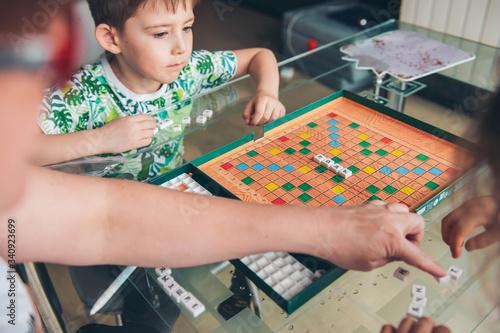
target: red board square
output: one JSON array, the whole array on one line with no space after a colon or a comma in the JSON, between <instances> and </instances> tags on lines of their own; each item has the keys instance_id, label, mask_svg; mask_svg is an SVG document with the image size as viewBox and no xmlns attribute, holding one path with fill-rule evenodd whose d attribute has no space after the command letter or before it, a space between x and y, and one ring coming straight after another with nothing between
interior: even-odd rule
<instances>
[{"instance_id":1,"label":"red board square","mask_svg":"<svg viewBox=\"0 0 500 333\"><path fill-rule=\"evenodd\" d=\"M277 199L272 202L272 204L277 205L285 205L286 203L283 199L279 198Z\"/></svg>"},{"instance_id":2,"label":"red board square","mask_svg":"<svg viewBox=\"0 0 500 333\"><path fill-rule=\"evenodd\" d=\"M388 138L384 137L386 138L384 138L381 140L380 141L386 144L388 144L392 142L392 140Z\"/></svg>"},{"instance_id":3,"label":"red board square","mask_svg":"<svg viewBox=\"0 0 500 333\"><path fill-rule=\"evenodd\" d=\"M289 139L285 136L278 138L279 141L284 142L288 141Z\"/></svg>"},{"instance_id":4,"label":"red board square","mask_svg":"<svg viewBox=\"0 0 500 333\"><path fill-rule=\"evenodd\" d=\"M223 165L220 167L227 171L228 170L234 167L233 166L233 165L229 163L227 163Z\"/></svg>"},{"instance_id":5,"label":"red board square","mask_svg":"<svg viewBox=\"0 0 500 333\"><path fill-rule=\"evenodd\" d=\"M458 173L458 171L452 168L448 168L445 172L451 175L454 175Z\"/></svg>"},{"instance_id":6,"label":"red board square","mask_svg":"<svg viewBox=\"0 0 500 333\"><path fill-rule=\"evenodd\" d=\"M331 113L327 115L330 116L328 117L334 118L338 115L334 113Z\"/></svg>"}]
</instances>

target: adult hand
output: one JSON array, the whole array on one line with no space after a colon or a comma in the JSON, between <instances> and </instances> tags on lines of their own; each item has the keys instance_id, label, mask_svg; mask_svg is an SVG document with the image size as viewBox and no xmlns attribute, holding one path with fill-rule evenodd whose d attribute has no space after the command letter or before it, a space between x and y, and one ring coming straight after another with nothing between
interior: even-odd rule
<instances>
[{"instance_id":1,"label":"adult hand","mask_svg":"<svg viewBox=\"0 0 500 333\"><path fill-rule=\"evenodd\" d=\"M322 216L318 218L324 220L317 224L317 239L314 254L327 259L339 266L348 269L367 271L384 265L392 261L401 260L433 275L441 277L446 275L446 271L417 247L422 241L425 223L422 217L409 211L408 207L402 204L388 203L380 201L372 201L366 204L344 206L336 209L334 216Z\"/></svg>"},{"instance_id":2,"label":"adult hand","mask_svg":"<svg viewBox=\"0 0 500 333\"><path fill-rule=\"evenodd\" d=\"M100 128L103 138L104 149L106 153L119 153L146 146L151 143L156 123L154 117L143 114L135 115L115 118Z\"/></svg>"},{"instance_id":3,"label":"adult hand","mask_svg":"<svg viewBox=\"0 0 500 333\"><path fill-rule=\"evenodd\" d=\"M485 227L485 231L469 239L465 244L466 250L470 251L486 247L500 240L500 222L498 218L498 204L494 197L490 196L484 196L467 201L458 208L445 217L442 221L442 236L445 243L449 245L454 258L459 258L461 254L464 243L464 238L468 236L477 227Z\"/></svg>"},{"instance_id":4,"label":"adult hand","mask_svg":"<svg viewBox=\"0 0 500 333\"><path fill-rule=\"evenodd\" d=\"M286 112L285 108L279 100L273 96L269 94L263 93L258 93L247 105L243 113L243 118L246 124L252 126L261 126L267 123L275 120L280 118L284 116Z\"/></svg>"},{"instance_id":5,"label":"adult hand","mask_svg":"<svg viewBox=\"0 0 500 333\"><path fill-rule=\"evenodd\" d=\"M380 333L451 333L451 330L444 326L440 325L436 326L432 318L427 317L423 317L416 321L412 318L406 316L401 322L397 329L391 325L384 325Z\"/></svg>"}]
</instances>

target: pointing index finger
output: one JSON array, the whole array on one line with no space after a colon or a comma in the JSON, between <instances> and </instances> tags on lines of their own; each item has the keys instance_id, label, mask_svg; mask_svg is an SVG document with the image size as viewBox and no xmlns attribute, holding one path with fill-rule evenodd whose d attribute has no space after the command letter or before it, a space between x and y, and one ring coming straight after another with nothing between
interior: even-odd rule
<instances>
[{"instance_id":1,"label":"pointing index finger","mask_svg":"<svg viewBox=\"0 0 500 333\"><path fill-rule=\"evenodd\" d=\"M400 259L409 264L434 276L441 277L446 276L447 274L446 270L417 247L416 245L405 239L402 242L400 247L401 253Z\"/></svg>"}]
</instances>

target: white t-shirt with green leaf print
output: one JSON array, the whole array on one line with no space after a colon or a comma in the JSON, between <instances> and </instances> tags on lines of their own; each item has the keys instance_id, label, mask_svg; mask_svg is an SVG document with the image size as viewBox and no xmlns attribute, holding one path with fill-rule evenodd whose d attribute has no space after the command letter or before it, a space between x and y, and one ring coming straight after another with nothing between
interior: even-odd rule
<instances>
[{"instance_id":1,"label":"white t-shirt with green leaf print","mask_svg":"<svg viewBox=\"0 0 500 333\"><path fill-rule=\"evenodd\" d=\"M98 128L118 117L139 114L148 114L154 116L158 121L170 118L180 125L183 116L189 116L192 110L191 98L221 85L234 77L237 65L236 55L231 51L221 51L211 52L202 50L193 52L189 62L182 70L177 80L169 84L165 84L156 92L149 94L136 94L124 86L114 74L109 64L109 55L103 55L96 64L82 66L63 87L52 87L44 99L38 123L45 134L60 134ZM152 145L116 155L126 157L127 161L119 166L119 173L130 173L139 181L150 178L170 170L182 164L182 155L184 150L181 138L174 138L180 134L167 130L157 132L153 139Z\"/></svg>"}]
</instances>

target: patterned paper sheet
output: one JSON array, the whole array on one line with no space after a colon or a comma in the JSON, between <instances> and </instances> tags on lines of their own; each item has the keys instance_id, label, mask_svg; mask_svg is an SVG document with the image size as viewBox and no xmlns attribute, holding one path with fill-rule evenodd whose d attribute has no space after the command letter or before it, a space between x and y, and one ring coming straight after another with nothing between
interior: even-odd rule
<instances>
[{"instance_id":1,"label":"patterned paper sheet","mask_svg":"<svg viewBox=\"0 0 500 333\"><path fill-rule=\"evenodd\" d=\"M347 54L343 59L349 61L355 61L357 69L370 69L378 76L383 76L388 74L402 81L412 81L474 59L475 55L469 53L454 47L437 41L411 31L397 30L378 35L372 38L341 47L341 51Z\"/></svg>"}]
</instances>

